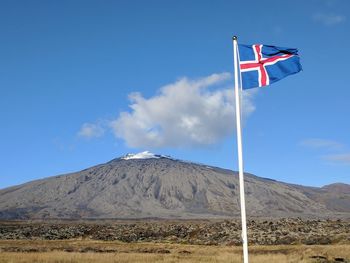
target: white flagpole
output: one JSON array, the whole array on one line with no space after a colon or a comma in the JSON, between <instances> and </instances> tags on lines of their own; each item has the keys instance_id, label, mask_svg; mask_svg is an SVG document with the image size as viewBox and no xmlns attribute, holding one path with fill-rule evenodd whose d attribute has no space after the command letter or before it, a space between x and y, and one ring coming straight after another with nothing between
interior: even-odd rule
<instances>
[{"instance_id":1,"label":"white flagpole","mask_svg":"<svg viewBox=\"0 0 350 263\"><path fill-rule=\"evenodd\" d=\"M235 36L232 38L233 42L234 64L234 79L235 87L236 121L237 139L238 157L239 178L240 196L241 215L242 229L243 254L243 262L248 263L248 247L247 233L246 214L245 203L244 180L243 161L242 144L242 140L241 117L241 92L239 85L241 81L241 74L239 70L238 51L237 37Z\"/></svg>"}]
</instances>

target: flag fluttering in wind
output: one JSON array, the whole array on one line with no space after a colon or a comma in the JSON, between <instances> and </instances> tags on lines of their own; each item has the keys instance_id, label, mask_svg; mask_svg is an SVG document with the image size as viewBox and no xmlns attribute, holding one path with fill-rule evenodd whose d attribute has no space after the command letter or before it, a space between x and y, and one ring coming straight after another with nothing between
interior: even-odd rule
<instances>
[{"instance_id":1,"label":"flag fluttering in wind","mask_svg":"<svg viewBox=\"0 0 350 263\"><path fill-rule=\"evenodd\" d=\"M242 76L242 88L245 89L267 86L289 75L297 73L302 70L297 49L293 48L276 47L276 46L258 44L250 45L245 45L239 44L238 47L239 51L240 69Z\"/></svg>"},{"instance_id":2,"label":"flag fluttering in wind","mask_svg":"<svg viewBox=\"0 0 350 263\"><path fill-rule=\"evenodd\" d=\"M248 263L248 247L247 228L245 203L244 180L243 155L241 119L241 103L242 89L246 89L266 86L271 84L292 74L294 74L302 70L298 54L298 50L293 48L284 48L273 46L257 44L253 45L239 45L237 42L237 37L233 37L234 69L236 122L237 135L238 165L239 175L240 197L241 210L242 232L243 254L243 262Z\"/></svg>"}]
</instances>

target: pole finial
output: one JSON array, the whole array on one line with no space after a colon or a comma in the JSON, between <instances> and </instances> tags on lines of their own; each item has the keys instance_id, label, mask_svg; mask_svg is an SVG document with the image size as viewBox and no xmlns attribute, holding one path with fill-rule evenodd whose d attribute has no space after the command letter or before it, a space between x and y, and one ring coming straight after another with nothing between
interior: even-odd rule
<instances>
[{"instance_id":1,"label":"pole finial","mask_svg":"<svg viewBox=\"0 0 350 263\"><path fill-rule=\"evenodd\" d=\"M237 36L233 36L232 38L233 40L237 40L239 38Z\"/></svg>"}]
</instances>

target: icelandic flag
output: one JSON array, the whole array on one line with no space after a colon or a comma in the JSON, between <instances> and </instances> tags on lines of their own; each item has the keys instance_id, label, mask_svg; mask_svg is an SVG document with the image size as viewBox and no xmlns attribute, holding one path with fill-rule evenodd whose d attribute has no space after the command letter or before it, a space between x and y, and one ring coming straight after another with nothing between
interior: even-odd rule
<instances>
[{"instance_id":1,"label":"icelandic flag","mask_svg":"<svg viewBox=\"0 0 350 263\"><path fill-rule=\"evenodd\" d=\"M298 50L294 48L288 48L257 44L253 45L243 45L239 44L238 46L240 59L240 69L242 77L242 88L245 89L267 86L289 75L297 73L302 70L298 54Z\"/></svg>"}]
</instances>

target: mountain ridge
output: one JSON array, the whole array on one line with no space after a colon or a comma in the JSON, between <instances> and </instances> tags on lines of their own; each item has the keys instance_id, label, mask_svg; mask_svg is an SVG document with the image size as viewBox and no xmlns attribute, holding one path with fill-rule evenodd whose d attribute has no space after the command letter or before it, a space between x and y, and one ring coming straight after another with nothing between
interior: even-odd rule
<instances>
[{"instance_id":1,"label":"mountain ridge","mask_svg":"<svg viewBox=\"0 0 350 263\"><path fill-rule=\"evenodd\" d=\"M237 173L223 168L183 161L166 156L144 152L139 154L127 155L112 160L80 171L41 179L10 187L0 190L0 219L89 219L108 218L112 219L135 218L177 218L181 219L202 218L217 218L238 217L240 212L239 207L239 186ZM263 178L247 173L245 179L247 215L255 217L273 216L278 217L322 217L329 216L350 217L350 194L347 190L347 185L338 183L318 188L284 183L271 179ZM338 187L345 190L339 194Z\"/></svg>"}]
</instances>

